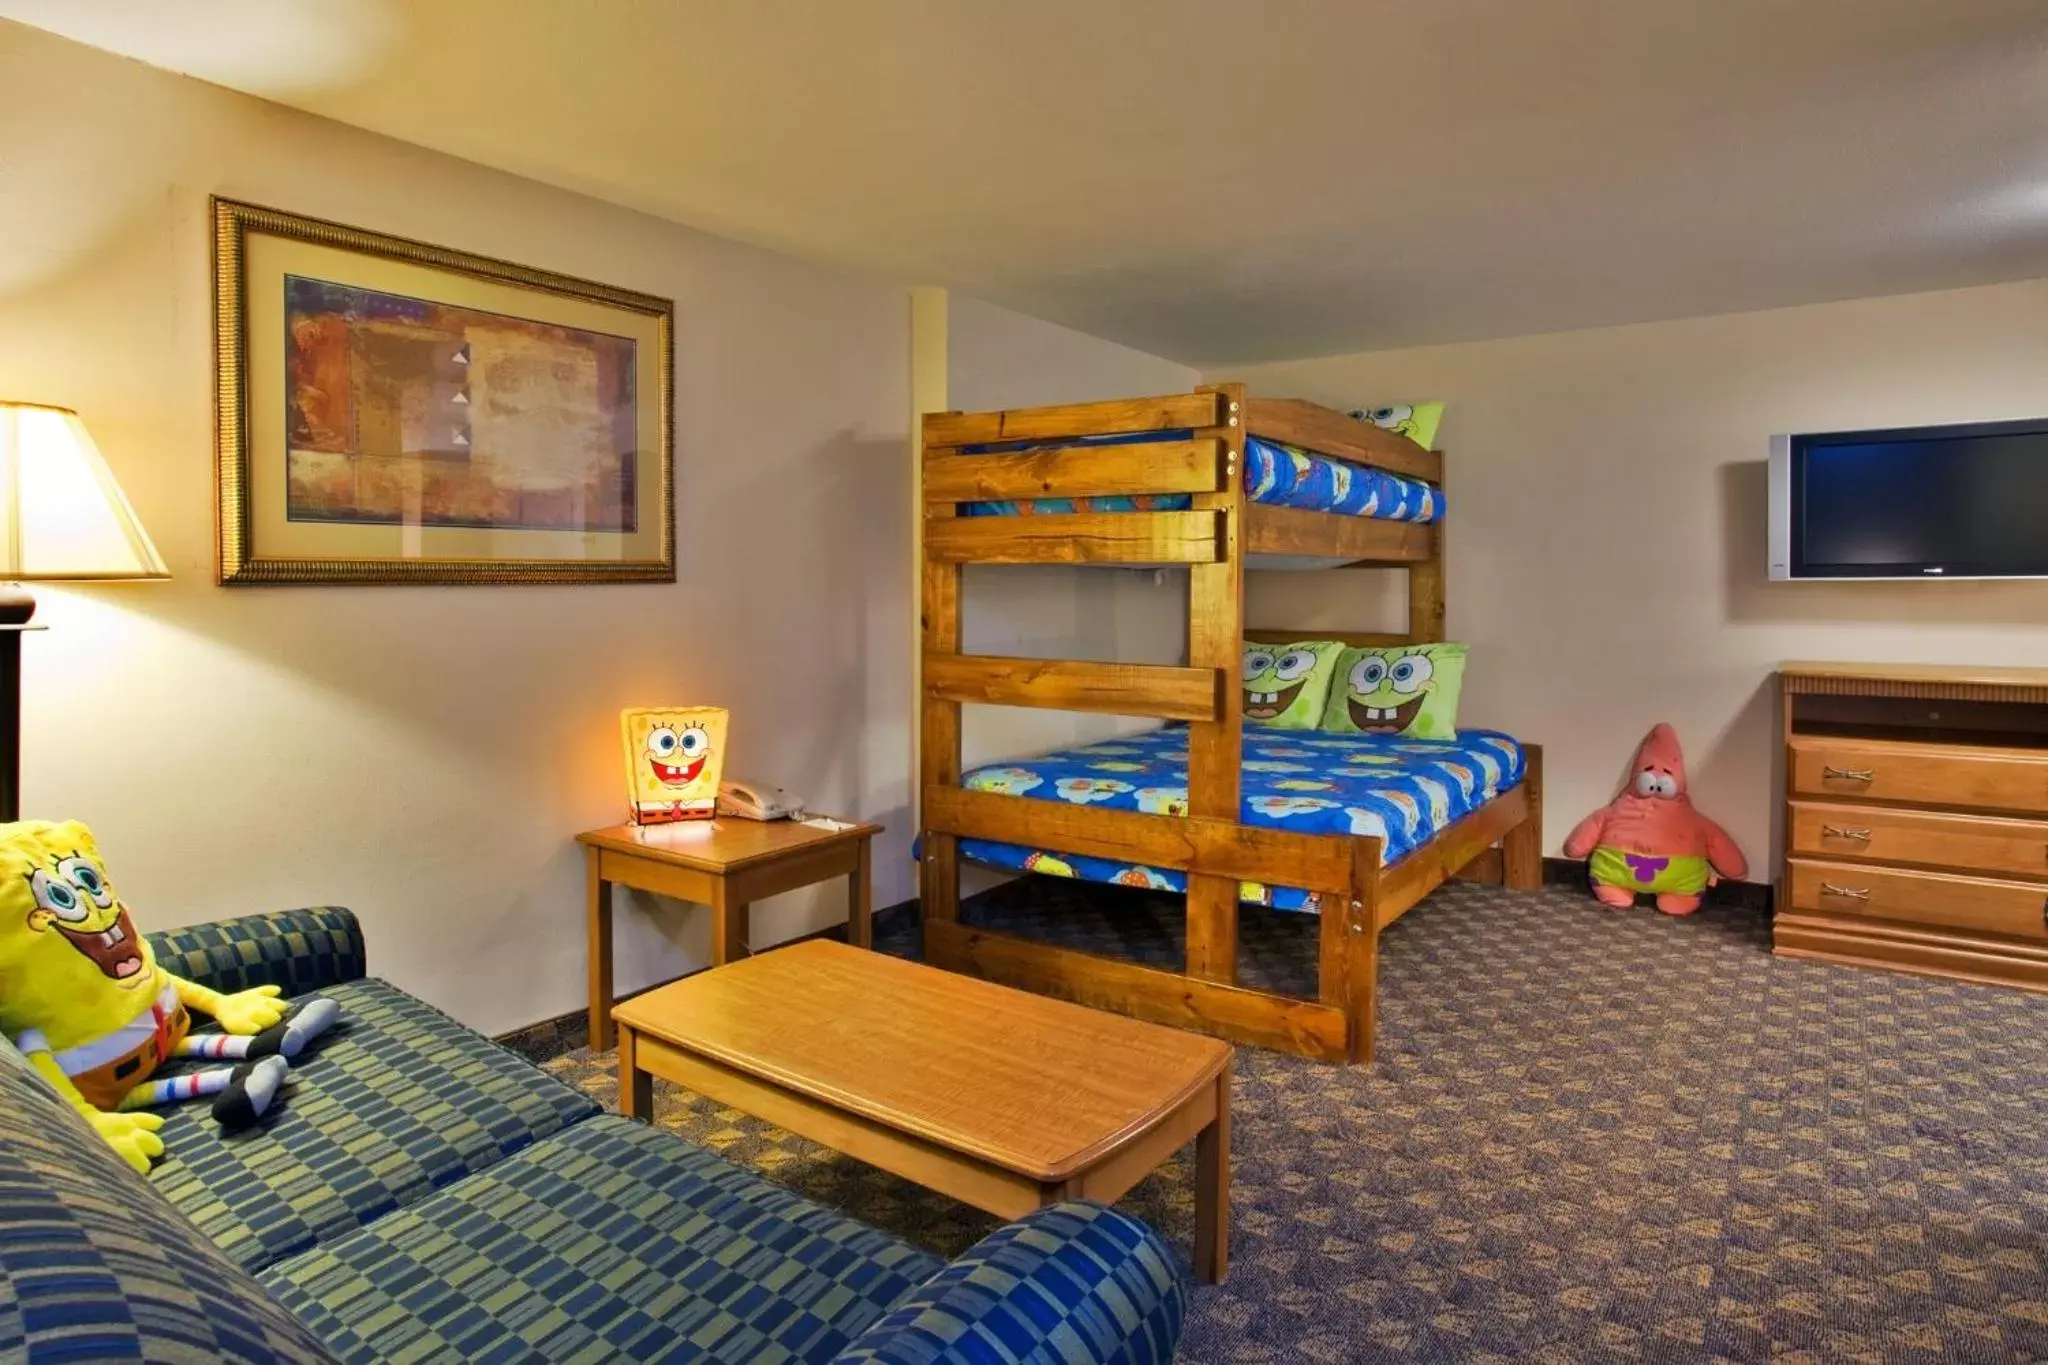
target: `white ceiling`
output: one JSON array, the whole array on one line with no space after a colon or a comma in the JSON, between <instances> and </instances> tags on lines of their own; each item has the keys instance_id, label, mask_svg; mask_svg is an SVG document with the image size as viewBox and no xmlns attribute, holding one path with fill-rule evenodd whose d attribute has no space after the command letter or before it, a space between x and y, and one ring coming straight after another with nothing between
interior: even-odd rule
<instances>
[{"instance_id":1,"label":"white ceiling","mask_svg":"<svg viewBox=\"0 0 2048 1365\"><path fill-rule=\"evenodd\" d=\"M1643 320L2048 275L2048 0L602 0L0 0L0 15L373 130L753 242L917 281L941 283L1188 363L1239 362Z\"/></svg>"}]
</instances>

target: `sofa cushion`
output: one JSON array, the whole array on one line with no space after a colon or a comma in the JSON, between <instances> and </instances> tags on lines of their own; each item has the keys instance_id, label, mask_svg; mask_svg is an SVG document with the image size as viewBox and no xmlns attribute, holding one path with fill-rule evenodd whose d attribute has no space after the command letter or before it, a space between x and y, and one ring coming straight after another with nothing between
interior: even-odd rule
<instances>
[{"instance_id":1,"label":"sofa cushion","mask_svg":"<svg viewBox=\"0 0 2048 1365\"><path fill-rule=\"evenodd\" d=\"M379 979L333 985L322 992L342 1006L343 1024L299 1058L281 1104L261 1125L239 1133L223 1133L202 1101L163 1110L166 1156L151 1173L151 1183L236 1261L254 1270L402 1207L599 1111L594 1102L426 1004Z\"/></svg>"},{"instance_id":2,"label":"sofa cushion","mask_svg":"<svg viewBox=\"0 0 2048 1365\"><path fill-rule=\"evenodd\" d=\"M331 1362L335 1358L262 1287L213 1248L90 1128L83 1119L33 1074L12 1047L0 1042L0 1360L137 1360L188 1362Z\"/></svg>"},{"instance_id":3,"label":"sofa cushion","mask_svg":"<svg viewBox=\"0 0 2048 1365\"><path fill-rule=\"evenodd\" d=\"M1138 1220L1098 1203L1074 1201L1047 1206L999 1229L945 1267L895 1307L834 1363L838 1365L931 1365L935 1362L973 1361L993 1365L1017 1365L1021 1362L1113 1362L1117 1365L1169 1365L1186 1315L1187 1291L1169 1251L1155 1232Z\"/></svg>"},{"instance_id":4,"label":"sofa cushion","mask_svg":"<svg viewBox=\"0 0 2048 1365\"><path fill-rule=\"evenodd\" d=\"M343 907L308 907L153 932L146 936L161 968L175 975L227 994L266 984L278 985L286 996L302 995L365 976L365 947L358 917Z\"/></svg>"},{"instance_id":5,"label":"sofa cushion","mask_svg":"<svg viewBox=\"0 0 2048 1365\"><path fill-rule=\"evenodd\" d=\"M828 1361L865 1328L939 1269L942 1262L871 1228L809 1203L663 1131L606 1115L577 1125L448 1190L261 1272L260 1278L334 1350L346 1359Z\"/></svg>"}]
</instances>

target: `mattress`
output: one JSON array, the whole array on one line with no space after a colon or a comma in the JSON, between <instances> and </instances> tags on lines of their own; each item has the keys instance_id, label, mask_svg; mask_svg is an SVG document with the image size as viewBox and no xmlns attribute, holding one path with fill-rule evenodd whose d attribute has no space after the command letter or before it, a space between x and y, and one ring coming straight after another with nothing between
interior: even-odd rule
<instances>
[{"instance_id":1,"label":"mattress","mask_svg":"<svg viewBox=\"0 0 2048 1365\"><path fill-rule=\"evenodd\" d=\"M1383 865L1397 863L1438 832L1524 779L1525 757L1517 741L1502 733L1467 729L1450 741L1381 735L1348 735L1247 726L1244 731L1240 822L1303 833L1373 835L1384 840ZM1187 810L1187 727L1176 725L1029 759L979 767L964 776L962 785L971 789L1106 808L1184 816ZM1186 891L1186 873L983 840L962 839L960 855L998 867L1179 892ZM1301 889L1243 883L1241 899L1282 909L1317 911L1320 897Z\"/></svg>"},{"instance_id":2,"label":"mattress","mask_svg":"<svg viewBox=\"0 0 2048 1365\"><path fill-rule=\"evenodd\" d=\"M1429 483L1252 437L1247 439L1244 476L1247 495L1257 502L1374 519L1427 523L1439 520L1445 511L1442 490ZM1187 509L1192 502L1189 494L969 502L957 506L959 516L1021 515L1039 513L1158 511ZM1097 438L1084 444L1116 444L1188 438L1187 430ZM967 453L1030 449L1030 444L966 447Z\"/></svg>"}]
</instances>

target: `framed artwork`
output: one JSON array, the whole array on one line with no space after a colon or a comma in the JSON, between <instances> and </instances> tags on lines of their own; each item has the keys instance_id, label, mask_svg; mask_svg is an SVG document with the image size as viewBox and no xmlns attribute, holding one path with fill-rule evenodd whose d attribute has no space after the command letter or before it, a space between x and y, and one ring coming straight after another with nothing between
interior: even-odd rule
<instances>
[{"instance_id":1,"label":"framed artwork","mask_svg":"<svg viewBox=\"0 0 2048 1365\"><path fill-rule=\"evenodd\" d=\"M469 584L674 581L671 301L360 229L215 198L219 580L224 584L405 583Z\"/></svg>"}]
</instances>

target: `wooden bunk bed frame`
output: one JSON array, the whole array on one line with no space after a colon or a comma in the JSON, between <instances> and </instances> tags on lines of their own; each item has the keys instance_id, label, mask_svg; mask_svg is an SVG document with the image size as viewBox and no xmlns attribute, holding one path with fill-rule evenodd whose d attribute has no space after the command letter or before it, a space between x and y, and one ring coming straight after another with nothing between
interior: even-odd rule
<instances>
[{"instance_id":1,"label":"wooden bunk bed frame","mask_svg":"<svg viewBox=\"0 0 2048 1365\"><path fill-rule=\"evenodd\" d=\"M1443 882L1478 863L1510 888L1535 889L1541 881L1541 749L1528 744L1526 780L1452 824L1391 867L1382 868L1377 837L1299 833L1240 824L1243 642L1338 638L1362 646L1440 641L1444 625L1443 524L1403 523L1250 502L1243 488L1248 435L1442 485L1442 453L1301 399L1248 399L1244 385L1225 382L1180 395L977 413L926 414L922 431L920 767L921 897L925 956L932 964L1106 1009L1319 1059L1365 1063L1372 1057L1379 933ZM1191 571L1187 667L961 654L961 570L965 564L1183 565ZM993 840L1185 871L1188 880L1185 970L1176 972L971 927L959 922L959 838ZM973 702L1189 721L1187 817L1088 807L962 788L961 706ZM1402 635L1244 629L1244 559L1256 553L1408 569L1409 628ZM1319 892L1318 998L1310 1000L1240 986L1236 981L1240 880ZM958 518L963 501L1190 493L1189 510ZM962 453L963 447L1187 429L1191 438L1123 444L1053 445L1005 453Z\"/></svg>"}]
</instances>

